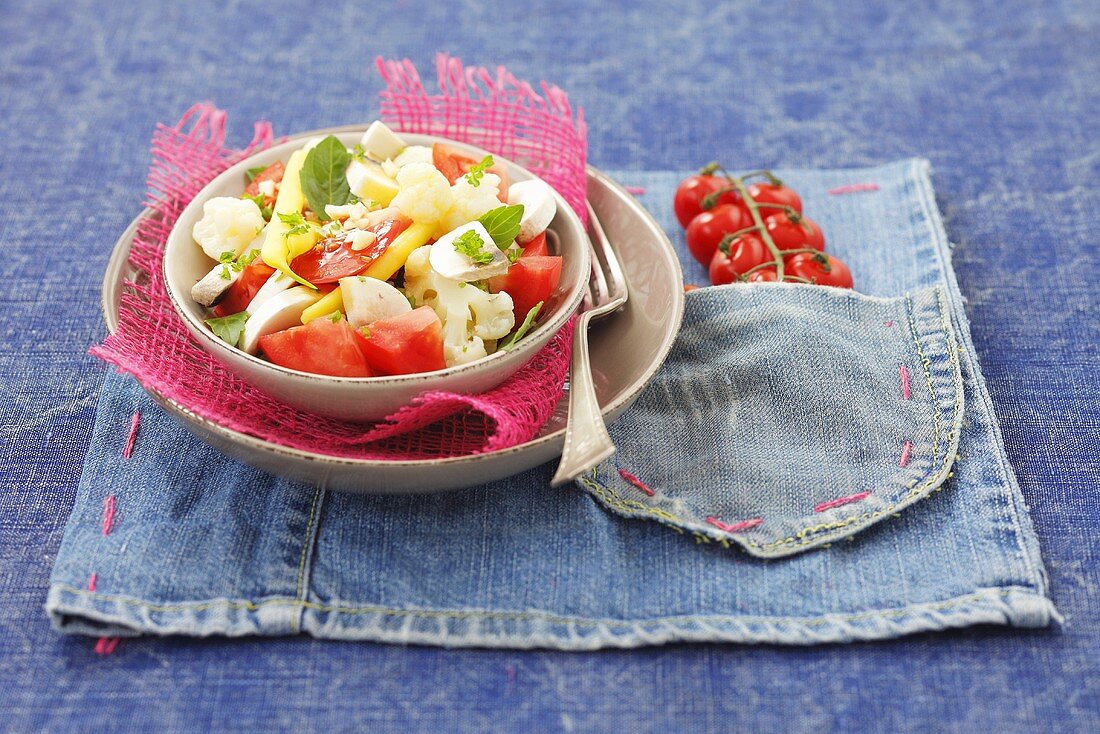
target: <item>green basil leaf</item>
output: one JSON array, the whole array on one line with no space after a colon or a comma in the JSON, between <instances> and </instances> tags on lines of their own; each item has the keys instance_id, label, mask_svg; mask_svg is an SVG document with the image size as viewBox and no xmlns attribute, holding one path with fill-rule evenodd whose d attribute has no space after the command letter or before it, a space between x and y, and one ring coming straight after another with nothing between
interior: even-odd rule
<instances>
[{"instance_id":1,"label":"green basil leaf","mask_svg":"<svg viewBox=\"0 0 1100 734\"><path fill-rule=\"evenodd\" d=\"M247 169L245 173L249 183L253 182L258 175L268 168L268 166L255 166Z\"/></svg>"},{"instance_id":2,"label":"green basil leaf","mask_svg":"<svg viewBox=\"0 0 1100 734\"><path fill-rule=\"evenodd\" d=\"M529 331L535 319L541 310L545 302L539 302L533 307L529 311L519 328L499 347L499 351L507 351L516 345Z\"/></svg>"},{"instance_id":3,"label":"green basil leaf","mask_svg":"<svg viewBox=\"0 0 1100 734\"><path fill-rule=\"evenodd\" d=\"M486 229L498 247L504 249L513 242L520 230L520 223L523 215L524 207L520 204L506 206L501 206L486 213L478 220Z\"/></svg>"},{"instance_id":4,"label":"green basil leaf","mask_svg":"<svg viewBox=\"0 0 1100 734\"><path fill-rule=\"evenodd\" d=\"M232 346L237 346L242 335L249 315L246 310L238 313L219 318L208 319L204 321L218 337Z\"/></svg>"},{"instance_id":5,"label":"green basil leaf","mask_svg":"<svg viewBox=\"0 0 1100 734\"><path fill-rule=\"evenodd\" d=\"M330 219L324 211L326 204L343 205L351 202L352 196L346 177L346 170L351 160L351 156L341 142L334 136L330 135L317 144L306 156L300 176L302 190L313 211L322 222Z\"/></svg>"}]
</instances>

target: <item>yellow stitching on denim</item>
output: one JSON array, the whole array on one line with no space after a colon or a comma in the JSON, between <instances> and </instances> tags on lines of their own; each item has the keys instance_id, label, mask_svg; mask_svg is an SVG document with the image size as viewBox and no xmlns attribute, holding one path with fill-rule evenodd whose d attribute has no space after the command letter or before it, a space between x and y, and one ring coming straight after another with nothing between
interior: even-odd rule
<instances>
[{"instance_id":1,"label":"yellow stitching on denim","mask_svg":"<svg viewBox=\"0 0 1100 734\"><path fill-rule=\"evenodd\" d=\"M918 356L921 360L934 409L933 420L933 444L931 460L934 466L938 453L940 411L937 397L933 385L930 372L931 362L925 355L917 333L913 315L913 305L911 295L908 291L905 295L906 309L906 315L917 351Z\"/></svg>"},{"instance_id":2,"label":"yellow stitching on denim","mask_svg":"<svg viewBox=\"0 0 1100 734\"><path fill-rule=\"evenodd\" d=\"M288 598L269 599L261 602L220 600L208 602L162 605L152 604L129 597L92 592L65 584L55 584L56 588L93 601L102 600L154 612L174 612L201 611L217 607L255 611L263 607L280 606L300 607L328 613L352 614L372 614L397 617L418 617L456 619L470 619L535 620L589 627L631 627L652 622L705 622L714 620L714 616L678 616L631 620L596 620L566 617L538 612L509 612L396 609L385 607L350 607L338 605L328 605ZM836 620L857 621L879 617L897 617L915 613L912 609L900 608L851 614L825 615L817 617L782 617L778 618L754 616L743 618L747 620L780 621L810 626L824 625ZM982 592L974 593L931 604L919 605L919 611L937 611L981 600L990 594ZM1002 598L1020 591L1016 587L984 590ZM1024 593L1035 594L1033 589L1024 589Z\"/></svg>"},{"instance_id":3,"label":"yellow stitching on denim","mask_svg":"<svg viewBox=\"0 0 1100 734\"><path fill-rule=\"evenodd\" d=\"M926 477L927 481L918 485L915 479L909 486L909 491L891 506L875 512L865 513L844 520L821 524L802 529L794 536L767 543L760 543L744 537L735 538L736 542L762 549L794 544L799 546L811 544L813 540L809 536L891 514L940 480L943 472L950 464L951 452L945 450L942 462L942 468ZM686 524L690 521L657 508L650 507L635 500L627 500L609 487L597 481L598 473L592 470L593 480L583 476L580 481L609 505L629 514L633 512L650 515L666 526L682 531L677 523ZM955 399L952 421L952 429L945 444L949 446L954 440L961 415L962 388L958 374L957 350L952 349L947 329L949 325L940 290L936 288L937 308L941 318L941 324L946 341L946 350L955 380ZM910 331L918 350L930 389L930 395L934 405L936 418L933 424L934 446L938 445L940 429L939 422L940 410L931 379L931 361L923 357L911 311L912 305L910 294L906 292L907 318L911 326ZM702 532L705 536L716 540L727 536L710 536L711 530L693 531L696 535ZM936 468L935 455L939 451L934 448L932 470Z\"/></svg>"},{"instance_id":4,"label":"yellow stitching on denim","mask_svg":"<svg viewBox=\"0 0 1100 734\"><path fill-rule=\"evenodd\" d=\"M311 504L309 516L298 567L295 597L304 601L303 594L303 583L305 571L305 565L309 550L313 542L313 537L312 533L316 510L321 496L324 491L323 487L318 486L315 490ZM297 622L295 619L294 627L297 631Z\"/></svg>"}]
</instances>

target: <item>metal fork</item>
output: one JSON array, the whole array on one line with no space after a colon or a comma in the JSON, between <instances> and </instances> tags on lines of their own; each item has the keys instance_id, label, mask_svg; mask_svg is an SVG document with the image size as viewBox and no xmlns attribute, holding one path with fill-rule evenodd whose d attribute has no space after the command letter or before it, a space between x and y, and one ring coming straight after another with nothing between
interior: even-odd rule
<instances>
[{"instance_id":1,"label":"metal fork","mask_svg":"<svg viewBox=\"0 0 1100 734\"><path fill-rule=\"evenodd\" d=\"M560 463L550 485L556 487L573 480L614 453L616 449L606 429L594 386L588 344L588 326L594 320L609 315L622 307L628 300L628 288L620 263L593 208L587 203L591 272L588 289L582 304L582 313L576 325L572 354L568 411L563 450Z\"/></svg>"}]
</instances>

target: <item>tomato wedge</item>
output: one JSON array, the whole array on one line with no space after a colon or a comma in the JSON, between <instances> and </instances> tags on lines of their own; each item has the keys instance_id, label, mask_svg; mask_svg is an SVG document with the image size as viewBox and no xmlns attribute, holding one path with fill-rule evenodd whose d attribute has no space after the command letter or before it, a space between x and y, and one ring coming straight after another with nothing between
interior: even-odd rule
<instances>
[{"instance_id":1,"label":"tomato wedge","mask_svg":"<svg viewBox=\"0 0 1100 734\"><path fill-rule=\"evenodd\" d=\"M329 318L322 317L302 326L298 326L261 337L258 344L271 362L284 367L310 373L347 377L369 377L373 374L360 348L356 332L345 320L334 322Z\"/></svg>"},{"instance_id":2,"label":"tomato wedge","mask_svg":"<svg viewBox=\"0 0 1100 734\"><path fill-rule=\"evenodd\" d=\"M281 182L285 172L284 164L280 161L276 161L262 171L248 184L243 192L244 196L254 197L260 194L259 183L266 181L271 181L277 184ZM276 196L265 196L265 206L273 206L275 201Z\"/></svg>"},{"instance_id":3,"label":"tomato wedge","mask_svg":"<svg viewBox=\"0 0 1100 734\"><path fill-rule=\"evenodd\" d=\"M411 223L411 219L401 216L391 220L387 220L366 229L376 235L377 241L360 251L353 250L345 235L341 234L321 240L312 248L294 259L291 264L292 270L299 276L313 284L333 283L344 277L357 275L368 268Z\"/></svg>"},{"instance_id":4,"label":"tomato wedge","mask_svg":"<svg viewBox=\"0 0 1100 734\"><path fill-rule=\"evenodd\" d=\"M540 302L547 302L559 284L562 268L562 258L558 256L523 256L513 264L505 274L488 280L490 292L506 292L512 297L516 324L520 324L532 308Z\"/></svg>"},{"instance_id":5,"label":"tomato wedge","mask_svg":"<svg viewBox=\"0 0 1100 734\"><path fill-rule=\"evenodd\" d=\"M251 302L258 291L276 270L258 258L244 268L223 297L213 309L214 315L219 318L244 311Z\"/></svg>"},{"instance_id":6,"label":"tomato wedge","mask_svg":"<svg viewBox=\"0 0 1100 734\"><path fill-rule=\"evenodd\" d=\"M442 144L436 143L433 146L433 163L436 168L441 171L452 185L467 172L481 161ZM507 203L507 193L509 185L509 180L504 165L496 164L487 170L500 177L500 184L498 197L503 203Z\"/></svg>"},{"instance_id":7,"label":"tomato wedge","mask_svg":"<svg viewBox=\"0 0 1100 734\"><path fill-rule=\"evenodd\" d=\"M376 374L391 375L410 374L440 370L446 367L442 334L442 322L430 306L423 306L395 317L378 320L356 333L360 346L368 364Z\"/></svg>"},{"instance_id":8,"label":"tomato wedge","mask_svg":"<svg viewBox=\"0 0 1100 734\"><path fill-rule=\"evenodd\" d=\"M543 231L528 242L523 247L522 257L541 256L545 256L549 255L546 232Z\"/></svg>"}]
</instances>

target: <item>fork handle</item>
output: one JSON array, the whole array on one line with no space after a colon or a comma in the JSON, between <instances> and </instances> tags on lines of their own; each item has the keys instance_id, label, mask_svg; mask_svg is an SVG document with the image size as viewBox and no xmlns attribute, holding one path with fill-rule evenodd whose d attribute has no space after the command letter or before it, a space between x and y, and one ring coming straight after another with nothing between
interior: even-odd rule
<instances>
[{"instance_id":1,"label":"fork handle","mask_svg":"<svg viewBox=\"0 0 1100 734\"><path fill-rule=\"evenodd\" d=\"M574 334L571 362L568 416L561 459L556 472L550 486L557 487L575 479L613 454L616 449L607 431L595 390L588 345L588 328L592 319L622 304L612 303L583 313L579 318Z\"/></svg>"}]
</instances>

